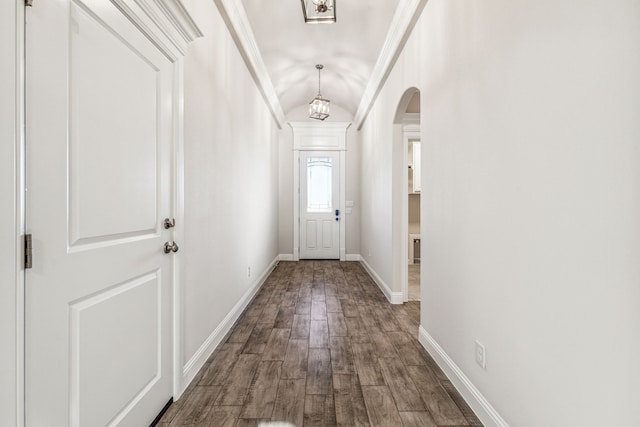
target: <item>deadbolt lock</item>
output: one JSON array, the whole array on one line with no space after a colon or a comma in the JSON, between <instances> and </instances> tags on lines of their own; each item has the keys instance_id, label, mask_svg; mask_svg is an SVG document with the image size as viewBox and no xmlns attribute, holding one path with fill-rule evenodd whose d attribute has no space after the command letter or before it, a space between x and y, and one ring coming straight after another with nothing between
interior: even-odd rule
<instances>
[{"instance_id":1,"label":"deadbolt lock","mask_svg":"<svg viewBox=\"0 0 640 427\"><path fill-rule=\"evenodd\" d=\"M173 227L175 227L175 218L171 219L167 218L165 218L163 222L163 225L165 229L169 229Z\"/></svg>"}]
</instances>

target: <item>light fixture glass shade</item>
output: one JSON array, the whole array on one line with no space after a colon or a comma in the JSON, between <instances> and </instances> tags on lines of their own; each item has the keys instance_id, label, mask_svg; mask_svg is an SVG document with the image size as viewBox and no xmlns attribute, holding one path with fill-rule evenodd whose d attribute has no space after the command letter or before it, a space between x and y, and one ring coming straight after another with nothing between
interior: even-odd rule
<instances>
[{"instance_id":1,"label":"light fixture glass shade","mask_svg":"<svg viewBox=\"0 0 640 427\"><path fill-rule=\"evenodd\" d=\"M314 119L323 120L329 117L330 109L330 101L322 98L321 95L317 95L310 103L309 110L309 117Z\"/></svg>"},{"instance_id":2,"label":"light fixture glass shade","mask_svg":"<svg viewBox=\"0 0 640 427\"><path fill-rule=\"evenodd\" d=\"M321 83L320 78L321 70L325 67L321 64L317 64L315 67L318 71L318 93L314 99L310 102L309 111L309 118L315 119L322 120L326 119L329 115L330 105L330 101L322 98L321 91Z\"/></svg>"},{"instance_id":3,"label":"light fixture glass shade","mask_svg":"<svg viewBox=\"0 0 640 427\"><path fill-rule=\"evenodd\" d=\"M336 22L336 13L335 0L301 0L304 18L306 23L332 23Z\"/></svg>"}]
</instances>

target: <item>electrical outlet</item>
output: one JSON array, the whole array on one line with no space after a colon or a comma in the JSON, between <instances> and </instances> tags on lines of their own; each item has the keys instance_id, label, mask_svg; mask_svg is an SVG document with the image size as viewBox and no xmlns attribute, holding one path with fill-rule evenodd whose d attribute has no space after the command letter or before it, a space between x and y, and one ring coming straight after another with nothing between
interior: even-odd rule
<instances>
[{"instance_id":1,"label":"electrical outlet","mask_svg":"<svg viewBox=\"0 0 640 427\"><path fill-rule=\"evenodd\" d=\"M248 267L247 271L247 275L250 279L251 275L251 267Z\"/></svg>"},{"instance_id":2,"label":"electrical outlet","mask_svg":"<svg viewBox=\"0 0 640 427\"><path fill-rule=\"evenodd\" d=\"M481 368L486 369L486 351L485 346L478 341L476 339L475 344L475 358L476 362Z\"/></svg>"}]
</instances>

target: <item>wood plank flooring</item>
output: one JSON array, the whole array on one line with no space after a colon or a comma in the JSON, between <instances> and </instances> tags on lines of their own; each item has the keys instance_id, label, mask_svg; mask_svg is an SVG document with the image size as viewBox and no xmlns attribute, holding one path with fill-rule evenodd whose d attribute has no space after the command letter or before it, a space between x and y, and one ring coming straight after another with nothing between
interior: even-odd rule
<instances>
[{"instance_id":1,"label":"wood plank flooring","mask_svg":"<svg viewBox=\"0 0 640 427\"><path fill-rule=\"evenodd\" d=\"M157 425L163 427L192 426L257 426L262 422L287 422L297 427L324 426L483 426L418 341L419 302L391 306L358 262L303 261L298 262L280 262L222 344L213 354L180 399L170 407Z\"/></svg>"}]
</instances>

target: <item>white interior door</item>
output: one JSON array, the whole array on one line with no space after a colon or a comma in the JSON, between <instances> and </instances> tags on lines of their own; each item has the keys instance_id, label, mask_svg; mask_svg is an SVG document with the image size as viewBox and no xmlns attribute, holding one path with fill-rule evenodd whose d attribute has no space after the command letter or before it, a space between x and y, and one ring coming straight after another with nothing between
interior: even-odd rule
<instances>
[{"instance_id":1,"label":"white interior door","mask_svg":"<svg viewBox=\"0 0 640 427\"><path fill-rule=\"evenodd\" d=\"M26 55L27 155L27 232L33 234L34 267L26 272L26 426L147 426L172 396L172 335L171 326L172 254L163 254L163 242L172 240L172 232L161 227L163 218L171 216L171 158L173 65L143 33L110 0L38 0L27 12Z\"/></svg>"},{"instance_id":2,"label":"white interior door","mask_svg":"<svg viewBox=\"0 0 640 427\"><path fill-rule=\"evenodd\" d=\"M300 158L300 250L300 259L340 259L340 231L341 213L339 209L340 191L340 157L338 151L300 151Z\"/></svg>"}]
</instances>

